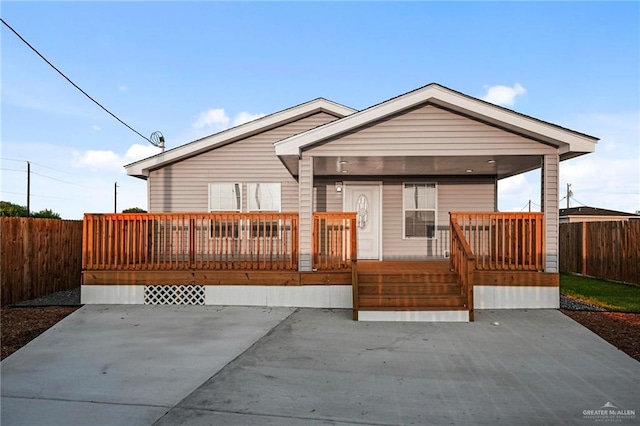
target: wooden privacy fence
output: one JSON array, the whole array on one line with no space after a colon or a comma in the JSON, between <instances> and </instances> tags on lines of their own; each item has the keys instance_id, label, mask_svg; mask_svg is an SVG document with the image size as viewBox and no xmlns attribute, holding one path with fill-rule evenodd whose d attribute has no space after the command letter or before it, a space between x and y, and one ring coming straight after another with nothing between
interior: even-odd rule
<instances>
[{"instance_id":1,"label":"wooden privacy fence","mask_svg":"<svg viewBox=\"0 0 640 426\"><path fill-rule=\"evenodd\" d=\"M79 287L81 283L82 221L73 221L53 219L0 217L0 249L1 305L6 305L43 296L50 293Z\"/></svg>"},{"instance_id":2,"label":"wooden privacy fence","mask_svg":"<svg viewBox=\"0 0 640 426\"><path fill-rule=\"evenodd\" d=\"M580 273L584 275L640 285L640 221L636 220L618 221L567 223L560 224L559 244L560 252L560 272Z\"/></svg>"},{"instance_id":3,"label":"wooden privacy fence","mask_svg":"<svg viewBox=\"0 0 640 426\"><path fill-rule=\"evenodd\" d=\"M357 260L356 213L335 213L313 212L313 268L320 270L346 269L351 267L353 262Z\"/></svg>"},{"instance_id":4,"label":"wooden privacy fence","mask_svg":"<svg viewBox=\"0 0 640 426\"><path fill-rule=\"evenodd\" d=\"M85 214L84 221L83 266L84 270L165 270L212 269L298 270L298 213L238 213L216 212L211 213L94 214Z\"/></svg>"},{"instance_id":5,"label":"wooden privacy fence","mask_svg":"<svg viewBox=\"0 0 640 426\"><path fill-rule=\"evenodd\" d=\"M451 222L459 225L462 233L475 257L475 268L479 270L523 270L538 271L543 269L543 259L544 247L543 243L544 213L457 212L452 212L450 216Z\"/></svg>"}]
</instances>

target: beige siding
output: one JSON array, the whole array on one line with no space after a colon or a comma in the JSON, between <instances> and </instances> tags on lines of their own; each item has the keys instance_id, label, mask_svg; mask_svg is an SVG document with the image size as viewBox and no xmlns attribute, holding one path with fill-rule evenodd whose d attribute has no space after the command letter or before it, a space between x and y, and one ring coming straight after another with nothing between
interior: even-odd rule
<instances>
[{"instance_id":1,"label":"beige siding","mask_svg":"<svg viewBox=\"0 0 640 426\"><path fill-rule=\"evenodd\" d=\"M403 214L402 195L403 181L385 181L383 188L383 256L384 260L395 259L420 259L444 256L449 249L449 212L454 211L495 211L495 189L494 180L490 178L482 180L474 181L465 180L425 179L424 182L435 182L437 186L437 230L435 239L403 239ZM406 182L418 182L413 179Z\"/></svg>"},{"instance_id":2,"label":"beige siding","mask_svg":"<svg viewBox=\"0 0 640 426\"><path fill-rule=\"evenodd\" d=\"M555 153L555 149L538 142L528 139L431 105L427 105L388 119L381 121L339 137L325 144L310 149L315 156L353 156L362 155L365 150L367 156L401 156L405 155L428 156L444 155L448 156L463 155L538 155Z\"/></svg>"},{"instance_id":3,"label":"beige siding","mask_svg":"<svg viewBox=\"0 0 640 426\"><path fill-rule=\"evenodd\" d=\"M335 180L315 178L314 183L314 211L325 212L339 212L343 210L343 192L337 192L336 189Z\"/></svg>"},{"instance_id":4,"label":"beige siding","mask_svg":"<svg viewBox=\"0 0 640 426\"><path fill-rule=\"evenodd\" d=\"M559 230L559 158L557 154L554 155L544 155L543 160L541 176L542 180L541 187L543 205L542 210L545 216L545 231L544 235L545 259L545 272L559 272L559 266L558 252Z\"/></svg>"},{"instance_id":5,"label":"beige siding","mask_svg":"<svg viewBox=\"0 0 640 426\"><path fill-rule=\"evenodd\" d=\"M282 182L282 211L298 211L298 184L275 155L274 142L334 120L337 118L325 112L316 114L231 144L198 155L151 172L149 178L149 212L205 211L208 209L208 184L212 182L243 182L243 210L246 210L246 183L255 182Z\"/></svg>"},{"instance_id":6,"label":"beige siding","mask_svg":"<svg viewBox=\"0 0 640 426\"><path fill-rule=\"evenodd\" d=\"M383 220L383 240L382 244L383 252L383 259L421 259L444 256L449 249L449 211L495 211L495 180L491 178L481 178L476 180L444 178L426 178L416 179L388 178L383 180L383 204L382 208ZM435 182L437 186L437 234L435 239L403 239L403 217L402 190L404 182ZM315 211L342 211L343 203L342 193L336 193L334 180L323 179L315 181Z\"/></svg>"}]
</instances>

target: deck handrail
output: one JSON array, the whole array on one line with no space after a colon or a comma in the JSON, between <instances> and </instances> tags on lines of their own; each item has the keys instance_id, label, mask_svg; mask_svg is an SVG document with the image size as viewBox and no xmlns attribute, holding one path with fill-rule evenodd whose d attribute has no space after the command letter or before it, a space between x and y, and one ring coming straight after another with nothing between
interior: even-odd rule
<instances>
[{"instance_id":1,"label":"deck handrail","mask_svg":"<svg viewBox=\"0 0 640 426\"><path fill-rule=\"evenodd\" d=\"M510 212L506 213L498 212L451 212L450 217L452 222L458 225L466 242L475 256L475 268L479 270L518 270L539 271L543 270L544 243L543 239L544 229L544 214L539 212Z\"/></svg>"},{"instance_id":2,"label":"deck handrail","mask_svg":"<svg viewBox=\"0 0 640 426\"><path fill-rule=\"evenodd\" d=\"M83 270L152 270L223 269L298 270L298 213L256 213L212 212L208 213L161 213L85 214L83 228Z\"/></svg>"},{"instance_id":3,"label":"deck handrail","mask_svg":"<svg viewBox=\"0 0 640 426\"><path fill-rule=\"evenodd\" d=\"M451 265L451 269L456 273L458 282L461 287L461 295L465 300L465 306L468 310L469 314L469 321L474 321L473 298L473 276L475 257L458 223L451 218L450 224L451 230L451 243L450 241L451 253L450 259Z\"/></svg>"},{"instance_id":4,"label":"deck handrail","mask_svg":"<svg viewBox=\"0 0 640 426\"><path fill-rule=\"evenodd\" d=\"M347 269L352 268L353 263L357 262L356 213L348 212L313 212L313 229L312 233L313 251L313 268L319 270L324 270Z\"/></svg>"}]
</instances>

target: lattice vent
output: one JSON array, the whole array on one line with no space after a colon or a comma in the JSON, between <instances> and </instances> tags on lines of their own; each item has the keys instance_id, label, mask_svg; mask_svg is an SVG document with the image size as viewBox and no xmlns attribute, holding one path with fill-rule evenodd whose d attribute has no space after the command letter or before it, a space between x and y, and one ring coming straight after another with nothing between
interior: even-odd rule
<instances>
[{"instance_id":1,"label":"lattice vent","mask_svg":"<svg viewBox=\"0 0 640 426\"><path fill-rule=\"evenodd\" d=\"M205 301L205 291L203 285L146 285L144 292L144 305L204 305Z\"/></svg>"}]
</instances>

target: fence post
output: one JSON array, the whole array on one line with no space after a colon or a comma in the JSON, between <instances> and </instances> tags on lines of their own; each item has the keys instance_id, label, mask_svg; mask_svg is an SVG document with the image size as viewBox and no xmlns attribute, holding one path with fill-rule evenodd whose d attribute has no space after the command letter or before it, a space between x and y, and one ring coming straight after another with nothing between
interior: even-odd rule
<instances>
[{"instance_id":1,"label":"fence post","mask_svg":"<svg viewBox=\"0 0 640 426\"><path fill-rule=\"evenodd\" d=\"M582 249L581 247L582 255L582 266L581 271L582 275L586 276L587 274L587 222L582 222L582 228L581 243Z\"/></svg>"}]
</instances>

